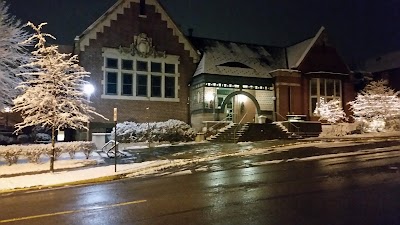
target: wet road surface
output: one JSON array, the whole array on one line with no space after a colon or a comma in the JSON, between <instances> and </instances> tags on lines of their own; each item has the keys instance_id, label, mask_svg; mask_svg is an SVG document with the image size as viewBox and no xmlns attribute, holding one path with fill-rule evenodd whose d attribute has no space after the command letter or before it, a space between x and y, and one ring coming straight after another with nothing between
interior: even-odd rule
<instances>
[{"instance_id":1,"label":"wet road surface","mask_svg":"<svg viewBox=\"0 0 400 225\"><path fill-rule=\"evenodd\" d=\"M395 143L390 143L395 147L385 146L370 145L370 153L366 145L362 149L357 145L335 148L316 149L308 148L287 152L253 156L230 157L169 170L161 172L157 177L136 178L95 185L37 191L0 196L0 223L7 224L117 224L271 224L400 224L400 172L398 168L400 161L400 146ZM359 155L349 155L338 157L310 158L319 151L339 153L353 151L367 151ZM305 158L309 156L309 160L286 160L298 157ZM282 160L277 163L267 163L272 160Z\"/></svg>"}]
</instances>

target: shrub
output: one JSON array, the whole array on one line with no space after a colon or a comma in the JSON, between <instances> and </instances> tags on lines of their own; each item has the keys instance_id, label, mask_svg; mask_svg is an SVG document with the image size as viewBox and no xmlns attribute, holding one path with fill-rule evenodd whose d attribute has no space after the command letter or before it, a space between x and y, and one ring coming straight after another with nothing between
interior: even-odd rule
<instances>
[{"instance_id":1,"label":"shrub","mask_svg":"<svg viewBox=\"0 0 400 225\"><path fill-rule=\"evenodd\" d=\"M40 144L20 145L16 145L0 146L0 157L3 157L8 165L16 164L21 155L27 157L28 161L32 163L38 163L41 155L50 155L51 151L51 143L47 144ZM91 142L60 142L55 144L55 159L59 158L62 153L68 153L71 158L72 159L77 151L82 151L85 155L87 160L90 155L96 148L95 144Z\"/></svg>"},{"instance_id":2,"label":"shrub","mask_svg":"<svg viewBox=\"0 0 400 225\"><path fill-rule=\"evenodd\" d=\"M2 151L0 151L0 156L2 156L5 160L7 164L7 165L11 166L10 165L17 163L17 162L19 158L21 153L21 149L17 146L16 147L11 145L7 146L1 146L3 147L7 148L6 149Z\"/></svg>"},{"instance_id":3,"label":"shrub","mask_svg":"<svg viewBox=\"0 0 400 225\"><path fill-rule=\"evenodd\" d=\"M181 121L172 119L164 122L143 123L127 122L117 124L117 131L118 141L123 142L140 142L144 141L153 142L160 142L162 141L177 142L181 141L185 142L194 140L196 134L194 130L187 124Z\"/></svg>"}]
</instances>

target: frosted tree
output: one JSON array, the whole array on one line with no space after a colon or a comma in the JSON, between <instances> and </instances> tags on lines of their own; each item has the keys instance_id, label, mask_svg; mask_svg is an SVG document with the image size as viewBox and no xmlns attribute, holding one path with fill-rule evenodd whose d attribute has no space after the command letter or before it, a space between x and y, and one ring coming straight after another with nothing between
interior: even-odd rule
<instances>
[{"instance_id":1,"label":"frosted tree","mask_svg":"<svg viewBox=\"0 0 400 225\"><path fill-rule=\"evenodd\" d=\"M369 84L359 93L357 95L355 100L349 103L350 106L353 112L353 116L357 122L359 121L367 125L367 129L372 130L379 130L383 129L388 121L392 120L400 115L400 104L399 93L387 86L387 81L380 80L378 81L374 81Z\"/></svg>"},{"instance_id":2,"label":"frosted tree","mask_svg":"<svg viewBox=\"0 0 400 225\"><path fill-rule=\"evenodd\" d=\"M327 102L326 103L325 99L321 96L320 101L315 110L314 113L320 117L319 120L322 121L326 121L331 124L330 128L325 131L328 135L342 136L345 135L342 124L335 125L339 122L346 120L346 115L341 106L341 103L339 99L334 99Z\"/></svg>"},{"instance_id":3,"label":"frosted tree","mask_svg":"<svg viewBox=\"0 0 400 225\"><path fill-rule=\"evenodd\" d=\"M16 124L16 132L26 127L36 126L49 127L52 131L52 150L50 154L50 171L54 172L55 148L55 132L66 128L79 129L86 129L87 122L92 118L90 114L95 114L100 115L95 112L93 107L90 107L83 91L83 86L88 82L84 79L90 75L84 68L78 65L78 59L76 55L58 53L58 46L53 45L51 46L46 45L46 38L54 38L52 35L40 32L45 23L36 26L30 22L26 25L31 27L36 32L26 40L26 42L37 41L33 54L32 62L23 66L27 68L35 68L23 74L29 78L20 84L17 88L23 91L15 100L13 110L22 114L23 122Z\"/></svg>"},{"instance_id":4,"label":"frosted tree","mask_svg":"<svg viewBox=\"0 0 400 225\"><path fill-rule=\"evenodd\" d=\"M19 21L8 13L8 7L4 1L0 0L0 97L0 108L3 109L7 105L11 105L13 99L17 94L16 86L21 82L22 76L17 76L17 74L24 72L25 68L19 66L29 62L30 56L25 48L30 45L30 42L21 43L29 37L29 35L23 28L23 27Z\"/></svg>"},{"instance_id":5,"label":"frosted tree","mask_svg":"<svg viewBox=\"0 0 400 225\"><path fill-rule=\"evenodd\" d=\"M339 99L334 99L327 102L326 103L325 99L321 96L320 101L315 110L314 113L320 117L319 120L327 121L329 123L334 124L340 121L341 121L345 120L346 116L341 106Z\"/></svg>"}]
</instances>

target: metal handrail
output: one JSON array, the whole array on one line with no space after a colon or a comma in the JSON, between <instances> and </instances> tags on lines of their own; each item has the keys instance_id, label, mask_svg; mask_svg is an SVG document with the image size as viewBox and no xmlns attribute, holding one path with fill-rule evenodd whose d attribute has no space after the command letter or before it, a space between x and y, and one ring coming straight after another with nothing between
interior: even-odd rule
<instances>
[{"instance_id":1,"label":"metal handrail","mask_svg":"<svg viewBox=\"0 0 400 225\"><path fill-rule=\"evenodd\" d=\"M116 148L117 145L119 145L119 142L115 142L115 140L111 140L109 141L105 144L103 146L101 149L104 153L106 153L109 158L112 158L113 154L115 158L116 154L118 157L118 153L120 155L126 156L125 155L122 151L118 150L117 150L118 152L116 153L112 151L112 150ZM106 148L109 144L112 144L111 149L110 147L107 151Z\"/></svg>"},{"instance_id":2,"label":"metal handrail","mask_svg":"<svg viewBox=\"0 0 400 225\"><path fill-rule=\"evenodd\" d=\"M217 121L213 121L217 123L213 125L210 127L212 129L214 129L214 127L218 125L227 121L229 120L227 120L228 116L226 116L223 120ZM209 128L207 128L207 133L209 129Z\"/></svg>"},{"instance_id":3,"label":"metal handrail","mask_svg":"<svg viewBox=\"0 0 400 225\"><path fill-rule=\"evenodd\" d=\"M247 114L249 112L246 112L239 122L237 127L235 127L234 132L234 136L233 140L235 143L236 137L236 135L237 129Z\"/></svg>"},{"instance_id":4,"label":"metal handrail","mask_svg":"<svg viewBox=\"0 0 400 225\"><path fill-rule=\"evenodd\" d=\"M290 125L294 127L297 131L298 134L300 131L300 127L297 126L292 123L291 121L287 120L287 123L288 121ZM274 113L284 119L286 119L286 118L282 116L282 115L277 112Z\"/></svg>"}]
</instances>

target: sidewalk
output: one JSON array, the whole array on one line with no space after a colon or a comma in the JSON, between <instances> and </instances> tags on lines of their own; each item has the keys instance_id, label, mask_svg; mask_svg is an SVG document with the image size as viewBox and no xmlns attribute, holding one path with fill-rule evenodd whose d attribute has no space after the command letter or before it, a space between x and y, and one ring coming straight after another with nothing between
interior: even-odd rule
<instances>
[{"instance_id":1,"label":"sidewalk","mask_svg":"<svg viewBox=\"0 0 400 225\"><path fill-rule=\"evenodd\" d=\"M88 160L84 159L83 155L77 154L76 158L72 160L65 155L55 162L55 173L48 173L49 163L45 160L40 164L32 164L22 160L22 163L9 166L0 163L0 193L4 193L22 190L39 189L72 185L93 183L118 179L126 177L135 177L154 173L172 167L198 163L204 161L210 161L229 156L241 156L261 154L266 154L271 152L287 151L294 148L313 146L323 146L325 142L330 142L329 146L337 145L338 146L349 145L353 142L368 142L376 140L380 141L398 139L400 136L400 132L392 132L390 133L382 133L378 135L352 135L344 137L333 137L329 138L325 137L317 138L302 139L295 143L284 145L274 146L263 148L253 148L240 151L222 152L219 154L212 153L208 154L201 153L190 158L181 158L171 157L178 154L171 153L170 157L166 158L138 163L122 164L117 164L117 172L114 171L114 165L106 164L101 156L97 153L93 153Z\"/></svg>"}]
</instances>

